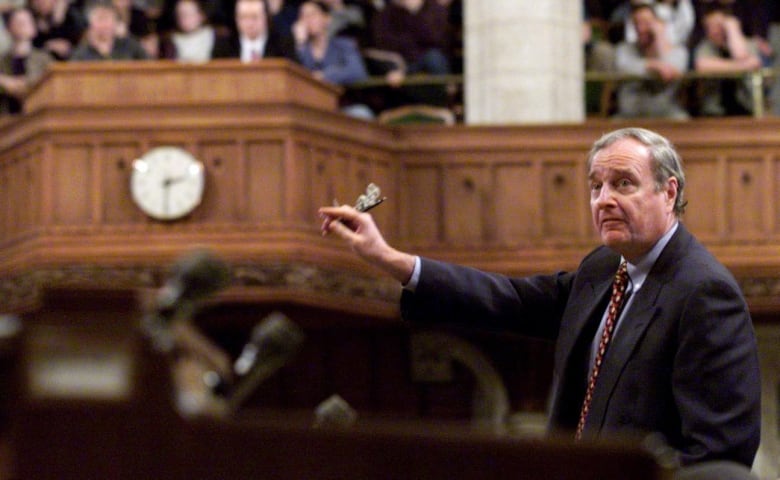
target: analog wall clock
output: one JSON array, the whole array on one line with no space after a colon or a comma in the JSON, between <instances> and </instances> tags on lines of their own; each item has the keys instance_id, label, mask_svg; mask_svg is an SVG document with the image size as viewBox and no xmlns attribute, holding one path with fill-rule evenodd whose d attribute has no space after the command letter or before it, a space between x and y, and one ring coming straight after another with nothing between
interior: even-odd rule
<instances>
[{"instance_id":1,"label":"analog wall clock","mask_svg":"<svg viewBox=\"0 0 780 480\"><path fill-rule=\"evenodd\" d=\"M201 203L205 185L204 165L187 151L178 147L168 146L155 147L133 162L130 184L133 201L143 212L155 219L168 221L182 218L189 214Z\"/></svg>"}]
</instances>

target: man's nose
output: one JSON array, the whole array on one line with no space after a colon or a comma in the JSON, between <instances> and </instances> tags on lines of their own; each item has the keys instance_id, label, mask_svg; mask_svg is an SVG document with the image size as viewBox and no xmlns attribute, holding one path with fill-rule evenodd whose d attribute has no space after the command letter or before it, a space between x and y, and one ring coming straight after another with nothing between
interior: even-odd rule
<instances>
[{"instance_id":1,"label":"man's nose","mask_svg":"<svg viewBox=\"0 0 780 480\"><path fill-rule=\"evenodd\" d=\"M609 205L614 204L614 190L607 185L604 185L600 188L598 196L595 199L594 203L598 206L605 206Z\"/></svg>"}]
</instances>

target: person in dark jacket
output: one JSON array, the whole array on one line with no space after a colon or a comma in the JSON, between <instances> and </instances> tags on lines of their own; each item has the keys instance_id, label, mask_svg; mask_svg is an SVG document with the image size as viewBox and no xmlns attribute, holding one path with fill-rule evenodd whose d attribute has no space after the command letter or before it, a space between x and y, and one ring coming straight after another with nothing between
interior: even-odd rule
<instances>
[{"instance_id":1,"label":"person in dark jacket","mask_svg":"<svg viewBox=\"0 0 780 480\"><path fill-rule=\"evenodd\" d=\"M652 435L670 446L683 466L718 460L752 466L761 438L761 376L759 371L758 348L748 307L734 276L683 226L685 176L680 156L665 137L645 129L629 128L607 133L592 145L587 161L592 220L602 244L586 256L575 271L521 278L497 274L404 253L388 245L370 216L348 206L320 208L323 234L339 237L361 257L402 283L401 316L414 324L443 323L507 331L555 341L554 373L549 412L549 428L582 441Z\"/></svg>"},{"instance_id":2,"label":"person in dark jacket","mask_svg":"<svg viewBox=\"0 0 780 480\"><path fill-rule=\"evenodd\" d=\"M294 43L291 36L276 30L270 21L268 14L269 10L266 0L237 0L235 7L235 23L236 31L231 36L215 41L212 58L239 58L242 62L247 63L260 60L264 58L285 58L295 62L298 61Z\"/></svg>"}]
</instances>

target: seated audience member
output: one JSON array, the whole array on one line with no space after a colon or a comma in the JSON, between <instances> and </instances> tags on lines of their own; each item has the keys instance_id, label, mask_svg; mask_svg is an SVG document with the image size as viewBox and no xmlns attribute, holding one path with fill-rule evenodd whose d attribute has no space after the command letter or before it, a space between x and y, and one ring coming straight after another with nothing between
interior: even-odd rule
<instances>
[{"instance_id":1,"label":"seated audience member","mask_svg":"<svg viewBox=\"0 0 780 480\"><path fill-rule=\"evenodd\" d=\"M6 23L6 18L10 13L12 11L17 8L26 6L26 1L22 0L0 0L0 55L3 55L9 51L11 47L12 41L10 33L8 31Z\"/></svg>"},{"instance_id":2,"label":"seated audience member","mask_svg":"<svg viewBox=\"0 0 780 480\"><path fill-rule=\"evenodd\" d=\"M747 38L751 40L756 47L762 62L763 66L771 66L773 57L775 56L774 50L770 42L769 33L771 21L771 12L777 3L777 0L741 0L737 1L733 1L731 6L734 16L738 18L741 24L743 32Z\"/></svg>"},{"instance_id":3,"label":"seated audience member","mask_svg":"<svg viewBox=\"0 0 780 480\"><path fill-rule=\"evenodd\" d=\"M117 33L119 37L124 37L130 34L139 41L146 51L149 58L159 58L159 39L155 31L151 28L152 25L144 10L136 7L131 0L113 0L113 3L117 10L119 17L119 21Z\"/></svg>"},{"instance_id":4,"label":"seated audience member","mask_svg":"<svg viewBox=\"0 0 780 480\"><path fill-rule=\"evenodd\" d=\"M616 45L624 39L625 31L624 24L628 16L628 12L625 6L629 3L625 0L614 0L610 2L603 0L583 0L583 20L582 39L584 46L586 70L600 72L615 72L615 65Z\"/></svg>"},{"instance_id":5,"label":"seated audience member","mask_svg":"<svg viewBox=\"0 0 780 480\"><path fill-rule=\"evenodd\" d=\"M324 0L330 9L330 21L328 29L328 33L332 36L339 35L346 35L361 40L367 27L365 14L363 8L359 5L345 2L344 0Z\"/></svg>"},{"instance_id":6,"label":"seated audience member","mask_svg":"<svg viewBox=\"0 0 780 480\"><path fill-rule=\"evenodd\" d=\"M656 0L653 5L656 17L662 21L666 26L665 33L670 43L674 45L686 45L694 28L696 20L695 10L691 0ZM626 18L626 27L625 40L629 42L634 42L637 38L637 33L631 18ZM631 0L632 5L637 6L647 2L647 0Z\"/></svg>"},{"instance_id":7,"label":"seated audience member","mask_svg":"<svg viewBox=\"0 0 780 480\"><path fill-rule=\"evenodd\" d=\"M632 42L624 41L617 46L616 65L619 72L629 74L653 76L653 79L626 82L620 86L617 97L618 111L617 116L625 118L638 117L662 117L678 119L687 119L689 114L678 104L677 97L680 77L688 65L688 52L684 46L671 43L666 32L666 25L655 13L652 2L648 1L642 4L636 3L632 9L631 18L637 40Z\"/></svg>"},{"instance_id":8,"label":"seated audience member","mask_svg":"<svg viewBox=\"0 0 780 480\"><path fill-rule=\"evenodd\" d=\"M23 7L12 10L7 17L7 26L12 39L11 49L0 59L0 114L13 114L20 113L22 109L22 102L33 85L39 81L50 63L54 61L53 57L45 50L34 48L32 41L36 35L36 27L31 11Z\"/></svg>"},{"instance_id":9,"label":"seated audience member","mask_svg":"<svg viewBox=\"0 0 780 480\"><path fill-rule=\"evenodd\" d=\"M109 0L94 0L86 6L86 14L88 27L82 40L72 54L70 59L74 61L123 60L139 60L148 58L147 53L138 41L131 35L120 37L117 32L120 21L118 12L115 6Z\"/></svg>"},{"instance_id":10,"label":"seated audience member","mask_svg":"<svg viewBox=\"0 0 780 480\"><path fill-rule=\"evenodd\" d=\"M448 49L449 33L448 10L435 0L392 0L386 7L375 15L371 27L374 39L374 46L379 49L397 52L403 57L406 63L406 73L447 74L451 72Z\"/></svg>"},{"instance_id":11,"label":"seated audience member","mask_svg":"<svg viewBox=\"0 0 780 480\"><path fill-rule=\"evenodd\" d=\"M30 6L35 19L38 33L33 42L34 46L46 50L59 60L67 60L73 49L79 42L86 28L86 22L78 7L67 0L30 0Z\"/></svg>"},{"instance_id":12,"label":"seated audience member","mask_svg":"<svg viewBox=\"0 0 780 480\"><path fill-rule=\"evenodd\" d=\"M208 21L207 17L199 0L178 0L175 8L176 30L167 34L161 42L161 58L172 59L184 62L206 62L212 58L212 53L217 36L217 31Z\"/></svg>"},{"instance_id":13,"label":"seated audience member","mask_svg":"<svg viewBox=\"0 0 780 480\"><path fill-rule=\"evenodd\" d=\"M269 20L268 14L269 10L265 0L237 0L235 7L235 21L237 31L232 35L225 38L219 38L215 42L212 58L240 58L242 62L247 63L260 60L264 58L286 58L298 62L294 42L290 36L278 31Z\"/></svg>"},{"instance_id":14,"label":"seated audience member","mask_svg":"<svg viewBox=\"0 0 780 480\"><path fill-rule=\"evenodd\" d=\"M318 79L338 85L348 85L367 78L367 72L357 45L353 39L342 37L330 37L328 27L331 19L328 6L322 1L304 1L300 8L299 18L293 28L299 58L302 65L310 71ZM373 118L373 112L365 105L353 103L344 106L345 113L362 118Z\"/></svg>"},{"instance_id":15,"label":"seated audience member","mask_svg":"<svg viewBox=\"0 0 780 480\"><path fill-rule=\"evenodd\" d=\"M723 73L746 72L760 68L761 62L755 45L746 38L736 17L727 13L722 7L712 7L702 18L705 36L695 49L694 62L696 71L710 73ZM748 114L752 112L752 98L749 78L736 80L732 79L708 80L702 82L701 114L706 115L733 115Z\"/></svg>"}]
</instances>

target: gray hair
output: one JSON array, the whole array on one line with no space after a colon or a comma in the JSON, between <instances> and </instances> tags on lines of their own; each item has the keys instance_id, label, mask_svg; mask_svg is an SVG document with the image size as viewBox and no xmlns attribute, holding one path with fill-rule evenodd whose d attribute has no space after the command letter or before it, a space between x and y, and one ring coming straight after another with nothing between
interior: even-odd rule
<instances>
[{"instance_id":1,"label":"gray hair","mask_svg":"<svg viewBox=\"0 0 780 480\"><path fill-rule=\"evenodd\" d=\"M646 146L649 150L651 162L651 170L654 176L657 191L663 189L668 179L672 177L676 178L678 185L674 208L674 212L678 217L683 214L687 203L684 199L685 176L680 156L669 140L659 134L649 130L640 128L625 128L610 132L604 135L594 143L587 157L587 166L590 171L594 157L597 153L620 140L628 138L633 139Z\"/></svg>"}]
</instances>

